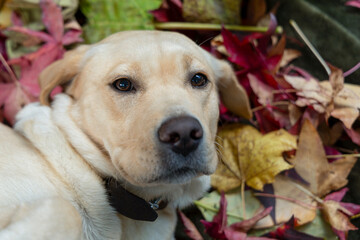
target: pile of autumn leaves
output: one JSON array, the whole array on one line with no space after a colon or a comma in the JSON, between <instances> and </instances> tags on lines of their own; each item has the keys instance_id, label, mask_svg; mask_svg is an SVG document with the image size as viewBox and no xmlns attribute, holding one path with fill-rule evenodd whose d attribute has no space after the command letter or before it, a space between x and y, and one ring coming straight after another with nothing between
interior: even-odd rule
<instances>
[{"instance_id":1,"label":"pile of autumn leaves","mask_svg":"<svg viewBox=\"0 0 360 240\"><path fill-rule=\"evenodd\" d=\"M338 140L348 139L360 146L360 131L352 128L359 117L360 101L360 87L344 83L344 79L350 72L344 73L338 68L331 66L331 73L328 80L319 81L305 71L289 64L294 59L301 55L298 51L285 48L286 36L275 34L276 24L275 16L269 15L269 30L265 33L256 33L244 36L237 36L223 28L220 36L213 39L207 49L217 56L229 60L233 65L240 83L245 89L252 106L243 116L255 115L246 126L238 123L239 119L221 105L221 119L224 124L220 129L218 136L218 143L221 160L216 172L212 177L212 185L215 190L195 203L204 215L203 224L208 235L217 239L319 239L306 233L323 237L322 233L316 235L311 227L312 222L325 220L340 239L346 239L347 231L357 229L349 221L350 217L360 212L360 206L354 204L341 202L346 192L347 177L356 160L354 156L341 154L336 146ZM62 57L65 51L63 46L80 41L81 28L73 23L64 25L60 9L50 0L40 0L47 33L34 31L23 27L21 21L14 15L14 26L6 30L26 35L26 40L22 43L28 46L39 45L37 51L15 59L7 59L4 36L0 35L0 50L3 57L3 64L0 76L0 117L10 124L14 123L14 116L25 104L37 100L39 89L37 78L41 71L54 61ZM158 21L185 21L181 16L182 6L180 0L165 0L160 9L152 12ZM191 239L202 239L201 235L188 218L180 213L188 234ZM17 78L5 67L4 60L11 67L20 66L20 74ZM253 229L266 229L261 231Z\"/></svg>"},{"instance_id":2,"label":"pile of autumn leaves","mask_svg":"<svg viewBox=\"0 0 360 240\"><path fill-rule=\"evenodd\" d=\"M52 0L40 0L40 5L42 12L42 21L45 26L47 32L33 30L25 27L19 16L14 12L12 16L13 26L0 32L0 52L1 56L0 73L0 120L5 121L11 125L15 122L15 115L22 107L31 102L37 101L40 93L40 88L37 79L42 70L55 61L62 58L65 51L64 46L83 41L80 37L82 32L80 26L74 21L64 24L61 8L55 4ZM20 44L27 48L36 47L36 51L23 55L17 58L8 59L6 41L10 40L14 41L15 37L17 40L16 44ZM57 88L52 94L59 93L61 89ZM17 76L13 73L15 69L19 69Z\"/></svg>"},{"instance_id":3,"label":"pile of autumn leaves","mask_svg":"<svg viewBox=\"0 0 360 240\"><path fill-rule=\"evenodd\" d=\"M246 90L253 108L248 110L256 117L250 120L251 125L236 124L237 118L227 111L223 106L221 110L223 122L227 122L218 132L218 140L221 160L217 170L212 176L212 185L215 190L196 203L206 219L203 223L207 234L216 239L322 239L323 235L311 236L312 230L300 232L295 229L300 226L310 226L314 220L319 221L325 220L331 227L334 233L342 240L346 239L348 231L357 229L350 221L350 217L360 213L360 205L341 202L346 192L347 177L357 159L353 154L343 154L335 147L338 140L348 139L359 146L360 132L352 127L359 117L360 101L360 87L344 83L344 79L350 72L344 74L341 69L330 65L331 73L328 80L319 81L302 69L289 65L290 61L300 56L300 52L290 49L285 49L285 37L275 34L275 22L273 18L267 33L263 34L256 33L240 38L223 28L221 35L213 41L212 47L225 58L234 64L239 81ZM191 239L202 239L194 227L185 216L181 215ZM270 228L260 233L253 230Z\"/></svg>"}]
</instances>

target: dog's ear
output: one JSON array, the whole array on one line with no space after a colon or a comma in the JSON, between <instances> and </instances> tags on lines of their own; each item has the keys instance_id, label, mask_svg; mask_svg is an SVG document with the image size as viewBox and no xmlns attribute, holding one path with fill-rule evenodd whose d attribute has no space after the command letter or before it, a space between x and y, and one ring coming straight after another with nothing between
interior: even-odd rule
<instances>
[{"instance_id":1,"label":"dog's ear","mask_svg":"<svg viewBox=\"0 0 360 240\"><path fill-rule=\"evenodd\" d=\"M40 103L44 105L50 105L50 95L53 89L57 86L62 86L70 82L79 71L81 60L86 52L89 48L89 45L82 45L73 50L66 52L63 58L53 63L46 68L42 71L39 77L39 83L41 90L39 98Z\"/></svg>"},{"instance_id":2,"label":"dog's ear","mask_svg":"<svg viewBox=\"0 0 360 240\"><path fill-rule=\"evenodd\" d=\"M249 100L246 92L244 88L240 85L234 72L230 64L225 61L221 60L215 59L216 63L215 72L217 79L217 85L220 95L220 97L224 105L232 112L240 116L250 119L252 118L252 112L250 106Z\"/></svg>"}]
</instances>

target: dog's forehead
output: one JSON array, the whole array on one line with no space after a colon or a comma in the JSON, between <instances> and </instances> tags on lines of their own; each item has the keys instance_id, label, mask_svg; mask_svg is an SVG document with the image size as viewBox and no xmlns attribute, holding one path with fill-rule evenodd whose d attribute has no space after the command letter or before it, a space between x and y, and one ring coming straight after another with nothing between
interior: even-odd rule
<instances>
[{"instance_id":1,"label":"dog's forehead","mask_svg":"<svg viewBox=\"0 0 360 240\"><path fill-rule=\"evenodd\" d=\"M115 59L136 60L152 60L155 58L173 57L175 55L187 56L189 58L193 58L204 59L204 51L191 40L181 34L172 32L148 31L130 31L126 32L122 32L112 35L90 48L86 55L88 57L94 56L107 58L117 60Z\"/></svg>"}]
</instances>

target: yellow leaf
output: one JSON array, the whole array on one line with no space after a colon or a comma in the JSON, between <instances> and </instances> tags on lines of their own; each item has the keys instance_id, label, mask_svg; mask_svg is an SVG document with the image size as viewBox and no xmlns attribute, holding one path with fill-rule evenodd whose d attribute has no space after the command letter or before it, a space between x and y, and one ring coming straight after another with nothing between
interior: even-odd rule
<instances>
[{"instance_id":1,"label":"yellow leaf","mask_svg":"<svg viewBox=\"0 0 360 240\"><path fill-rule=\"evenodd\" d=\"M244 183L253 188L259 190L263 189L264 184L272 183L277 174L293 167L283 159L282 152L296 149L296 138L284 130L279 130L263 135L252 126L235 124L224 128L218 133L221 155L221 161L216 171L212 176L212 186L221 191L227 191L239 186Z\"/></svg>"}]
</instances>

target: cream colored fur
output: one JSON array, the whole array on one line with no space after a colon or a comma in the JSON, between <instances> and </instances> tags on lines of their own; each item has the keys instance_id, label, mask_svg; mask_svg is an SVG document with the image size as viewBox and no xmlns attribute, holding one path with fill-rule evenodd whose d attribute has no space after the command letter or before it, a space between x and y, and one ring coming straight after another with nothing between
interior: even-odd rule
<instances>
[{"instance_id":1,"label":"cream colored fur","mask_svg":"<svg viewBox=\"0 0 360 240\"><path fill-rule=\"evenodd\" d=\"M237 82L234 74L229 65L212 57L184 36L174 33L150 32L126 32L116 34L93 46L84 46L68 53L63 59L55 63L43 72L40 81L43 90L40 99L43 105L36 103L26 106L17 116L15 131L0 124L0 239L172 239L176 222L176 208L182 208L203 195L209 186L209 176L215 169L217 161L215 142L218 114L218 89L223 94L227 89L231 93L222 98L232 111L243 114L248 107L247 99L244 106L244 91ZM165 119L181 115L188 115L198 119L204 130L204 138L199 148L200 153L186 161L199 161L198 174L185 176L163 182L152 180L172 170L164 167L163 162L157 150L156 130ZM134 221L118 214L108 203L103 177L114 177L129 191L147 200L160 196L170 202L165 209L158 211L159 217L155 222ZM136 79L138 90L133 96L117 92L109 86L118 76ZM207 75L210 81L209 86L201 90L192 88L189 82L190 75L200 71ZM66 85L65 93L57 95L50 106L46 106L50 92L56 85Z\"/></svg>"}]
</instances>

